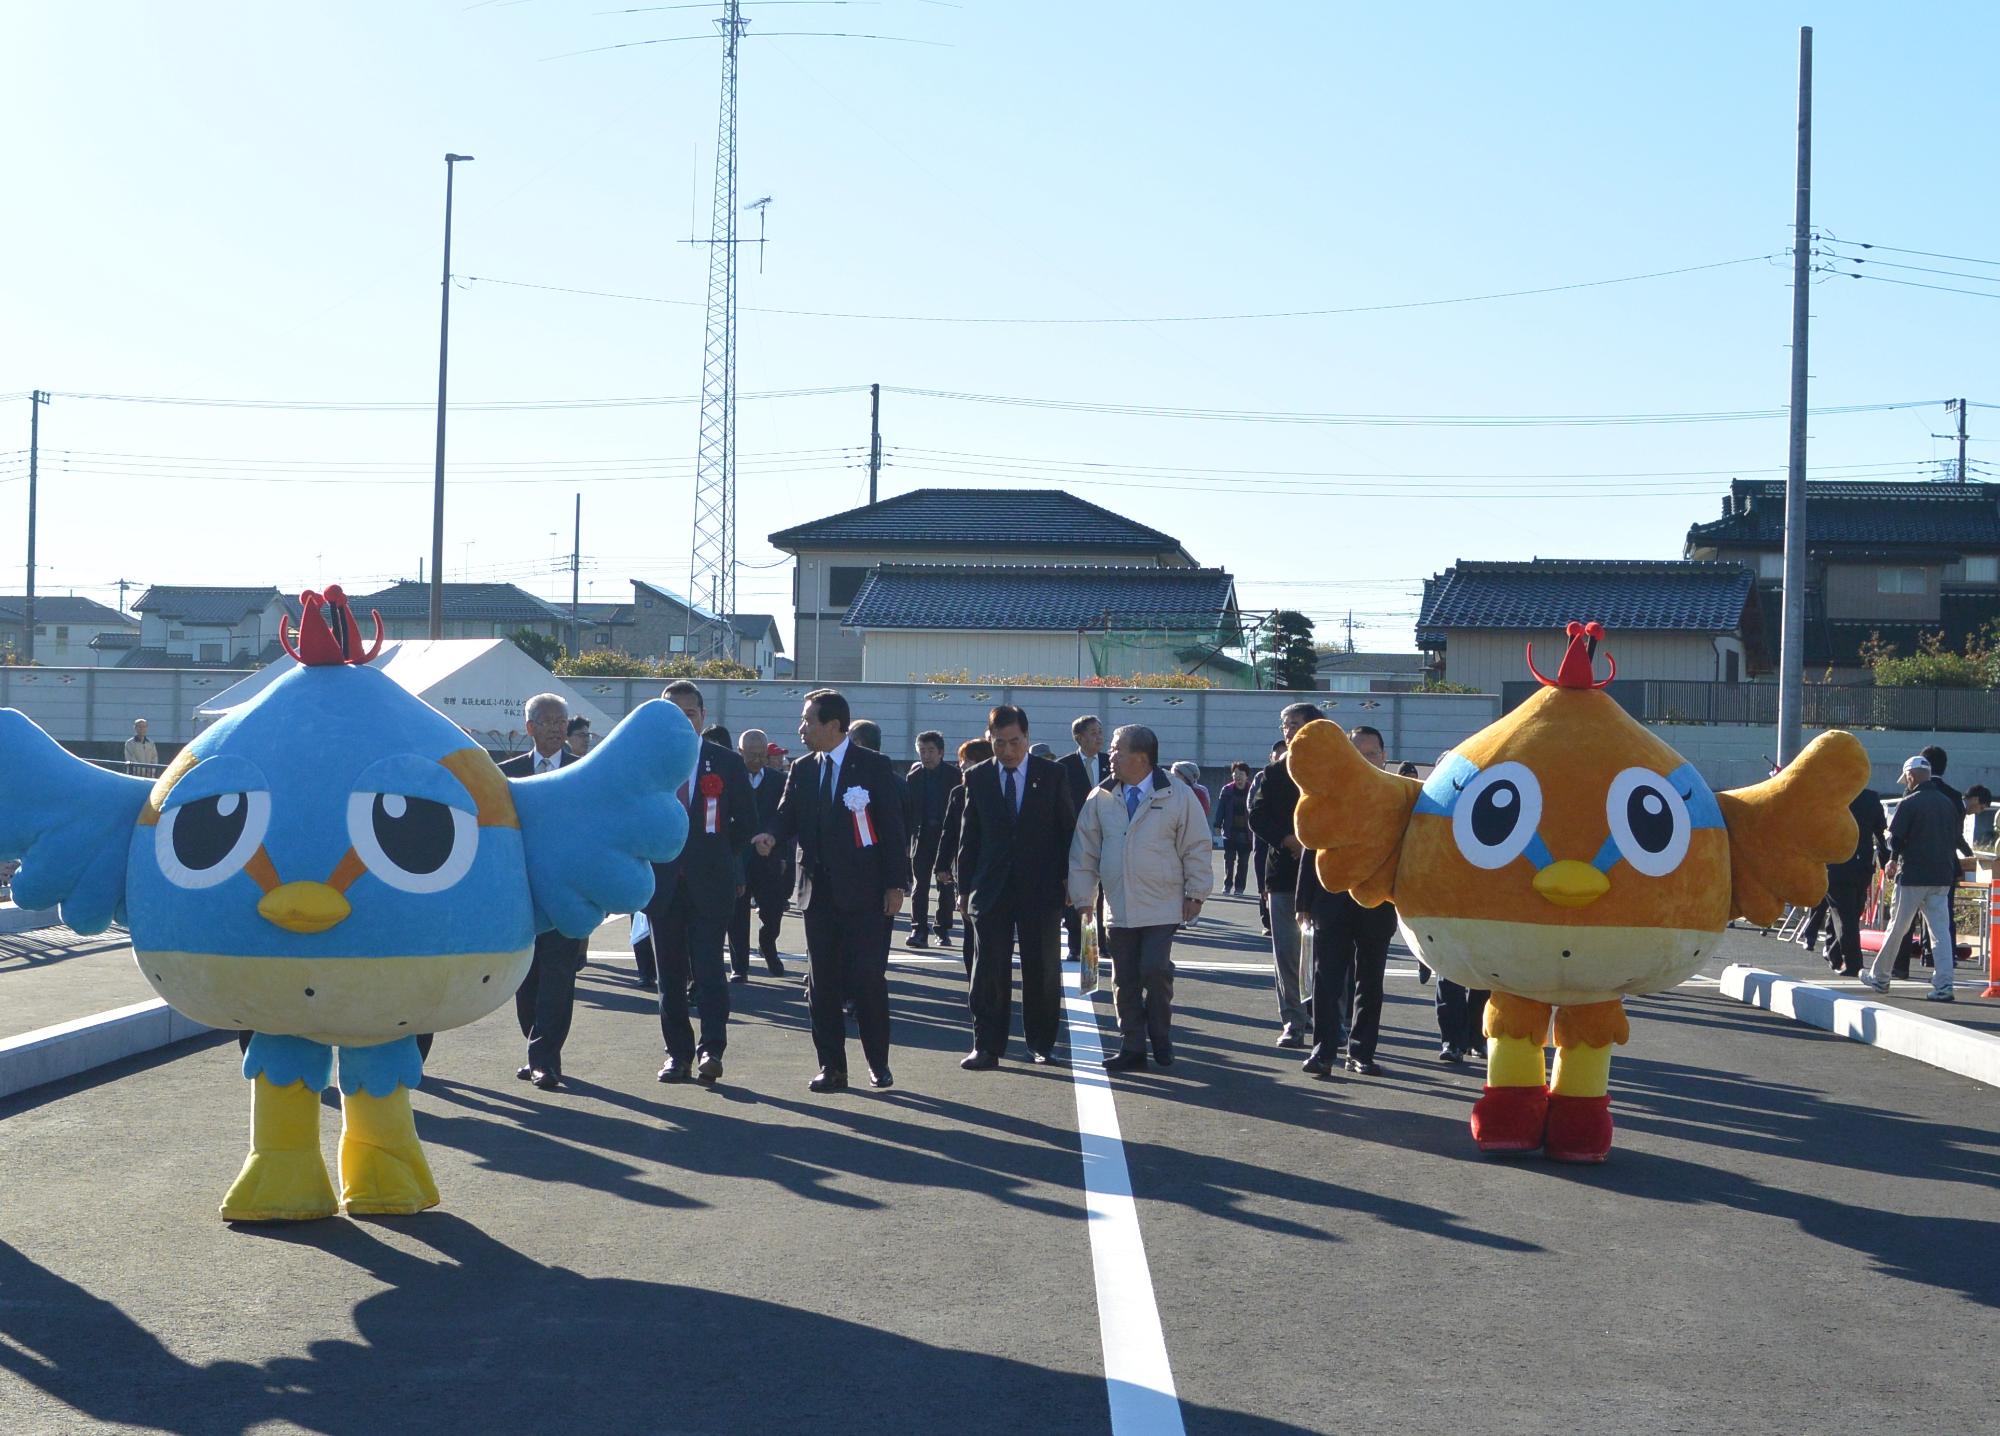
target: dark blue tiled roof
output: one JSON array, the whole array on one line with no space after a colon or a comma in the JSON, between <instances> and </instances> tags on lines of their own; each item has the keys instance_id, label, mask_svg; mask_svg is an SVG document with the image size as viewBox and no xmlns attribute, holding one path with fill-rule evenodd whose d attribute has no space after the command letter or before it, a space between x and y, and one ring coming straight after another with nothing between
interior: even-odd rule
<instances>
[{"instance_id":1,"label":"dark blue tiled roof","mask_svg":"<svg viewBox=\"0 0 2000 1436\"><path fill-rule=\"evenodd\" d=\"M1945 549L1953 552L2000 550L2000 483L1810 482L1806 506L1809 550L1908 548ZM1687 551L1725 547L1782 549L1785 500L1782 480L1735 480L1723 502L1723 517L1689 527Z\"/></svg>"},{"instance_id":2,"label":"dark blue tiled roof","mask_svg":"<svg viewBox=\"0 0 2000 1436\"><path fill-rule=\"evenodd\" d=\"M1570 621L1599 621L1610 631L1671 631L1727 633L1739 631L1753 583L1752 572L1738 564L1679 561L1536 560L1528 562L1462 562L1427 581L1417 627L1419 646L1435 647L1443 642L1446 629L1561 629Z\"/></svg>"},{"instance_id":3,"label":"dark blue tiled roof","mask_svg":"<svg viewBox=\"0 0 2000 1436\"><path fill-rule=\"evenodd\" d=\"M263 609L275 598L281 597L277 588L197 587L154 585L133 606L134 612L151 613L174 622L204 626L232 626L247 616ZM284 598L285 608L295 617L298 611L295 597Z\"/></svg>"},{"instance_id":4,"label":"dark blue tiled roof","mask_svg":"<svg viewBox=\"0 0 2000 1436\"><path fill-rule=\"evenodd\" d=\"M545 623L553 617L567 621L567 606L556 607L509 583L446 583L442 585L443 617L449 619L502 622ZM430 585L407 579L370 595L349 595L351 606L363 619L372 609L380 612L385 619L428 617Z\"/></svg>"},{"instance_id":5,"label":"dark blue tiled roof","mask_svg":"<svg viewBox=\"0 0 2000 1436\"><path fill-rule=\"evenodd\" d=\"M872 570L842 622L847 627L1000 630L1074 631L1110 623L1201 629L1214 626L1235 609L1233 578L1220 569L1097 566L1009 566L885 565Z\"/></svg>"},{"instance_id":6,"label":"dark blue tiled roof","mask_svg":"<svg viewBox=\"0 0 2000 1436\"><path fill-rule=\"evenodd\" d=\"M774 533L768 540L780 550L813 549L925 547L973 545L988 549L1035 550L1071 550L1081 547L1130 549L1136 553L1178 553L1181 547L1175 538L1060 490L966 489L921 489Z\"/></svg>"},{"instance_id":7,"label":"dark blue tiled roof","mask_svg":"<svg viewBox=\"0 0 2000 1436\"><path fill-rule=\"evenodd\" d=\"M87 598L54 594L38 594L36 598L36 624L99 625L108 630L124 627L137 628L137 621L108 606ZM25 595L0 596L0 619L18 623L25 620Z\"/></svg>"}]
</instances>

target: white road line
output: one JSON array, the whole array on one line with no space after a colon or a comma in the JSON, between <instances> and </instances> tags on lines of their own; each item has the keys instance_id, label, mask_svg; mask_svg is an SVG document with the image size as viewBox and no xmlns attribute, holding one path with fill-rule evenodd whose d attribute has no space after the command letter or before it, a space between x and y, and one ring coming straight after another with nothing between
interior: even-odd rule
<instances>
[{"instance_id":1,"label":"white road line","mask_svg":"<svg viewBox=\"0 0 2000 1436\"><path fill-rule=\"evenodd\" d=\"M1109 1078L1102 1068L1103 1052L1093 1000L1079 991L1077 965L1065 964L1065 1005L1101 1338L1113 1436L1184 1436L1182 1413L1167 1354Z\"/></svg>"}]
</instances>

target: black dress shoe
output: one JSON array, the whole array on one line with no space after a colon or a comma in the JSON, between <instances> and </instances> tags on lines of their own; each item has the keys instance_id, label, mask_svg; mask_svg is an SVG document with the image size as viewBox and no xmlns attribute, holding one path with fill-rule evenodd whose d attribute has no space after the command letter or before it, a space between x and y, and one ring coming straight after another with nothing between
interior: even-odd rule
<instances>
[{"instance_id":1,"label":"black dress shoe","mask_svg":"<svg viewBox=\"0 0 2000 1436\"><path fill-rule=\"evenodd\" d=\"M533 1080L534 1070L530 1065L523 1065L517 1069L515 1075L517 1079L525 1081Z\"/></svg>"},{"instance_id":2,"label":"black dress shoe","mask_svg":"<svg viewBox=\"0 0 2000 1436\"><path fill-rule=\"evenodd\" d=\"M657 1073L657 1080L662 1083L679 1083L688 1081L690 1075L686 1064L678 1059L668 1056Z\"/></svg>"},{"instance_id":3,"label":"black dress shoe","mask_svg":"<svg viewBox=\"0 0 2000 1436\"><path fill-rule=\"evenodd\" d=\"M712 1054L702 1056L694 1072L695 1080L705 1085L713 1085L723 1073L723 1065L721 1057Z\"/></svg>"},{"instance_id":4,"label":"black dress shoe","mask_svg":"<svg viewBox=\"0 0 2000 1436\"><path fill-rule=\"evenodd\" d=\"M889 1068L885 1066L878 1069L870 1067L869 1083L870 1087L878 1090L891 1088L895 1085L893 1074Z\"/></svg>"},{"instance_id":5,"label":"black dress shoe","mask_svg":"<svg viewBox=\"0 0 2000 1436\"><path fill-rule=\"evenodd\" d=\"M1120 1072L1145 1069L1149 1065L1144 1051L1120 1052L1104 1060L1103 1067L1106 1072Z\"/></svg>"},{"instance_id":6,"label":"black dress shoe","mask_svg":"<svg viewBox=\"0 0 2000 1436\"><path fill-rule=\"evenodd\" d=\"M773 975L783 975L786 970L782 961L776 954L767 954L764 959L768 971Z\"/></svg>"},{"instance_id":7,"label":"black dress shoe","mask_svg":"<svg viewBox=\"0 0 2000 1436\"><path fill-rule=\"evenodd\" d=\"M831 1068L822 1068L817 1075L810 1080L808 1085L811 1092L824 1094L842 1091L848 1089L848 1079L845 1071Z\"/></svg>"},{"instance_id":8,"label":"black dress shoe","mask_svg":"<svg viewBox=\"0 0 2000 1436\"><path fill-rule=\"evenodd\" d=\"M1165 1048L1154 1047L1152 1054L1152 1061L1161 1068L1171 1068L1174 1064L1174 1059L1171 1047Z\"/></svg>"},{"instance_id":9,"label":"black dress shoe","mask_svg":"<svg viewBox=\"0 0 2000 1436\"><path fill-rule=\"evenodd\" d=\"M1053 1061L1051 1053L1046 1051L1032 1051L1031 1060L1034 1065L1051 1065Z\"/></svg>"},{"instance_id":10,"label":"black dress shoe","mask_svg":"<svg viewBox=\"0 0 2000 1436\"><path fill-rule=\"evenodd\" d=\"M651 980L642 979L638 985L641 991L652 993L657 993L658 990L657 983Z\"/></svg>"},{"instance_id":11,"label":"black dress shoe","mask_svg":"<svg viewBox=\"0 0 2000 1436\"><path fill-rule=\"evenodd\" d=\"M1346 1070L1352 1073L1368 1076L1380 1075L1381 1069L1374 1060L1366 1058L1349 1057L1345 1064Z\"/></svg>"},{"instance_id":12,"label":"black dress shoe","mask_svg":"<svg viewBox=\"0 0 2000 1436\"><path fill-rule=\"evenodd\" d=\"M1329 1054L1316 1051L1301 1062L1301 1070L1307 1074L1322 1078L1330 1076L1336 1060Z\"/></svg>"},{"instance_id":13,"label":"black dress shoe","mask_svg":"<svg viewBox=\"0 0 2000 1436\"><path fill-rule=\"evenodd\" d=\"M961 1069L971 1071L991 1070L999 1065L999 1057L980 1049L976 1049L960 1060Z\"/></svg>"},{"instance_id":14,"label":"black dress shoe","mask_svg":"<svg viewBox=\"0 0 2000 1436\"><path fill-rule=\"evenodd\" d=\"M1441 1063L1448 1065L1460 1065L1464 1059L1464 1052L1455 1046L1447 1044L1441 1047L1438 1058Z\"/></svg>"},{"instance_id":15,"label":"black dress shoe","mask_svg":"<svg viewBox=\"0 0 2000 1436\"><path fill-rule=\"evenodd\" d=\"M912 934L906 941L904 946L909 949L918 950L927 949L930 944L926 934L920 932Z\"/></svg>"},{"instance_id":16,"label":"black dress shoe","mask_svg":"<svg viewBox=\"0 0 2000 1436\"><path fill-rule=\"evenodd\" d=\"M936 944L939 948L949 950L952 946L952 941L949 933L939 933L936 938Z\"/></svg>"},{"instance_id":17,"label":"black dress shoe","mask_svg":"<svg viewBox=\"0 0 2000 1436\"><path fill-rule=\"evenodd\" d=\"M536 1088L546 1091L557 1091L562 1090L564 1084L561 1074L543 1071L535 1071L530 1080Z\"/></svg>"},{"instance_id":18,"label":"black dress shoe","mask_svg":"<svg viewBox=\"0 0 2000 1436\"><path fill-rule=\"evenodd\" d=\"M730 982L737 984L747 984L749 980L749 974L747 970L733 972L730 977Z\"/></svg>"}]
</instances>

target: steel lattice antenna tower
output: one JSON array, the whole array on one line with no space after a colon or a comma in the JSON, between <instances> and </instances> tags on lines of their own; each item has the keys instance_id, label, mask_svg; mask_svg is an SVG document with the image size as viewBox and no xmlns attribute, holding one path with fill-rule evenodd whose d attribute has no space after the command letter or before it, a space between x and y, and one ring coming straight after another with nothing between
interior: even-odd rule
<instances>
[{"instance_id":1,"label":"steel lattice antenna tower","mask_svg":"<svg viewBox=\"0 0 2000 1436\"><path fill-rule=\"evenodd\" d=\"M713 616L706 620L689 613L686 650L694 659L736 656L732 618L736 608L736 448L737 100L739 41L749 22L740 16L740 0L725 0L726 15L715 23L725 42L716 148L704 356L688 599Z\"/></svg>"}]
</instances>

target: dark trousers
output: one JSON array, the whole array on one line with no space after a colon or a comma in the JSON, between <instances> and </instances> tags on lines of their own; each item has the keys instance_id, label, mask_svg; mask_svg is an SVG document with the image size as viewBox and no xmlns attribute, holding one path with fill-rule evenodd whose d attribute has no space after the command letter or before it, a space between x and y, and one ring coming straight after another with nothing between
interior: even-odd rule
<instances>
[{"instance_id":1,"label":"dark trousers","mask_svg":"<svg viewBox=\"0 0 2000 1436\"><path fill-rule=\"evenodd\" d=\"M1823 900L1810 911L1799 933L1800 942L1809 949L1816 947L1821 933L1830 915L1829 900Z\"/></svg>"},{"instance_id":2,"label":"dark trousers","mask_svg":"<svg viewBox=\"0 0 2000 1436\"><path fill-rule=\"evenodd\" d=\"M1172 924L1134 928L1110 928L1107 939L1115 983L1114 1002L1119 1024L1121 1054L1143 1053L1149 1043L1154 1056L1172 1060L1170 1024L1174 982L1172 943L1177 928Z\"/></svg>"},{"instance_id":3,"label":"dark trousers","mask_svg":"<svg viewBox=\"0 0 2000 1436\"><path fill-rule=\"evenodd\" d=\"M1483 1016L1490 992L1486 990L1469 990L1448 980L1439 977L1434 994L1435 1012L1442 1045L1462 1052L1471 1050L1481 1044L1483 1033Z\"/></svg>"},{"instance_id":4,"label":"dark trousers","mask_svg":"<svg viewBox=\"0 0 2000 1436\"><path fill-rule=\"evenodd\" d=\"M934 929L941 940L949 940L956 895L952 884L935 872L942 832L926 829L917 835L913 844L913 884L911 918L913 935L927 937L933 929L930 909L933 884L936 888L937 910Z\"/></svg>"},{"instance_id":5,"label":"dark trousers","mask_svg":"<svg viewBox=\"0 0 2000 1436\"><path fill-rule=\"evenodd\" d=\"M537 935L531 966L515 996L518 1024L527 1044L527 1065L535 1070L559 1075L562 1071L561 1052L572 1023L576 977L582 962L586 943L551 931Z\"/></svg>"},{"instance_id":6,"label":"dark trousers","mask_svg":"<svg viewBox=\"0 0 2000 1436\"><path fill-rule=\"evenodd\" d=\"M637 978L641 984L657 984L657 963L651 936L647 935L632 942Z\"/></svg>"},{"instance_id":7,"label":"dark trousers","mask_svg":"<svg viewBox=\"0 0 2000 1436\"><path fill-rule=\"evenodd\" d=\"M1860 940L1861 914L1866 903L1869 875L1844 876L1829 873L1828 901L1834 937L1833 957L1840 970L1848 975L1858 974L1865 962Z\"/></svg>"},{"instance_id":8,"label":"dark trousers","mask_svg":"<svg viewBox=\"0 0 2000 1436\"><path fill-rule=\"evenodd\" d=\"M1396 929L1395 910L1389 903L1366 909L1345 892L1320 896L1314 907L1314 1054L1330 1055L1345 1046L1352 1058L1371 1061L1377 1048L1388 947Z\"/></svg>"},{"instance_id":9,"label":"dark trousers","mask_svg":"<svg viewBox=\"0 0 2000 1436\"><path fill-rule=\"evenodd\" d=\"M1224 843L1225 891L1244 892L1248 883L1251 849L1251 844L1248 836L1225 835Z\"/></svg>"},{"instance_id":10,"label":"dark trousers","mask_svg":"<svg viewBox=\"0 0 2000 1436\"><path fill-rule=\"evenodd\" d=\"M890 1027L886 978L891 924L879 907L837 908L821 897L804 911L809 963L807 986L812 1035L820 1067L843 1073L847 1070L845 1004L854 1001L864 1059L871 1069L887 1070L890 1044Z\"/></svg>"},{"instance_id":11,"label":"dark trousers","mask_svg":"<svg viewBox=\"0 0 2000 1436\"><path fill-rule=\"evenodd\" d=\"M1009 897L991 911L972 915L979 945L969 981L969 1006L973 1017L976 1048L997 1056L1004 1055L1012 1023L1014 954L1018 942L1022 969L1022 1030L1029 1050L1046 1054L1054 1048L1059 1032L1062 997L1060 955L1058 948L1060 905L1055 903L1026 907Z\"/></svg>"},{"instance_id":12,"label":"dark trousers","mask_svg":"<svg viewBox=\"0 0 2000 1436\"><path fill-rule=\"evenodd\" d=\"M973 971L978 947L976 928L968 913L964 917L961 950L966 975L969 984Z\"/></svg>"},{"instance_id":13,"label":"dark trousers","mask_svg":"<svg viewBox=\"0 0 2000 1436\"><path fill-rule=\"evenodd\" d=\"M730 1004L723 950L728 908L714 901L695 901L683 876L663 902L656 892L655 904L647 910L658 973L660 1022L666 1054L685 1063L696 1054L719 1057L726 1051ZM699 1044L690 1021L688 989L691 980L696 990L701 1023Z\"/></svg>"},{"instance_id":14,"label":"dark trousers","mask_svg":"<svg viewBox=\"0 0 2000 1436\"><path fill-rule=\"evenodd\" d=\"M728 931L728 941L731 967L738 976L747 976L749 971L751 911L754 904L758 917L757 952L768 960L778 956L777 940L783 916L787 910L790 881L790 865L777 860L758 860L753 857L746 867L746 888L736 899Z\"/></svg>"}]
</instances>

